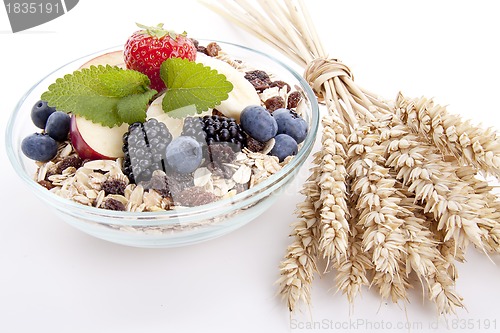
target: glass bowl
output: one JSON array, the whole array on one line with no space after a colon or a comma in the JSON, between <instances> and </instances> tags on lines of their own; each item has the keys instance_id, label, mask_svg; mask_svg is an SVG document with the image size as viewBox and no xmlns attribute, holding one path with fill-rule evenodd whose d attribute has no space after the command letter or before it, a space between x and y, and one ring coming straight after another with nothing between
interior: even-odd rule
<instances>
[{"instance_id":1,"label":"glass bowl","mask_svg":"<svg viewBox=\"0 0 500 333\"><path fill-rule=\"evenodd\" d=\"M319 124L319 114L317 101L314 94L304 79L288 65L261 52L243 46L217 41L224 51L235 59L239 59L253 67L264 70L275 75L277 79L285 81L304 93L306 105L303 116L309 124L308 134L297 155L284 167L278 172L259 184L232 197L201 206L158 212L132 212L114 211L83 205L58 196L47 190L34 180L36 169L35 162L25 157L21 151L21 142L24 137L39 130L32 124L30 117L31 108L41 95L56 79L74 71L87 61L102 54L121 49L117 47L86 56L67 64L52 72L31 88L19 101L8 122L6 134L6 147L9 158L16 172L32 191L59 215L67 223L95 237L124 245L140 247L174 247L192 244L222 236L246 224L261 214L273 204L278 196L297 173L310 154L314 144ZM206 43L210 41L200 41Z\"/></svg>"}]
</instances>

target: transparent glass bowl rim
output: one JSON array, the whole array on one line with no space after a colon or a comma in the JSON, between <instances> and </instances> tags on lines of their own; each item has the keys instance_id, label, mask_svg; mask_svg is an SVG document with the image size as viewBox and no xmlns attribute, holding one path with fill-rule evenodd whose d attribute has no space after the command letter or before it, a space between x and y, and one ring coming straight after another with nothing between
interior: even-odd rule
<instances>
[{"instance_id":1,"label":"transparent glass bowl rim","mask_svg":"<svg viewBox=\"0 0 500 333\"><path fill-rule=\"evenodd\" d=\"M55 206L62 206L65 210L74 209L73 214L81 213L113 218L113 224L126 225L135 220L157 220L162 225L183 223L181 219L216 211L223 211L236 203L244 205L253 203L252 197L276 183L276 179L282 179L284 175L292 171L297 167L302 165L301 161L305 160L314 145L319 125L319 109L316 97L312 90L304 78L288 65L282 61L260 51L244 46L229 42L214 40L200 39L200 41L211 41L237 48L265 57L281 66L297 79L300 84L310 103L311 111L310 130L297 155L277 173L257 185L230 198L222 199L209 204L193 207L155 212L128 212L107 210L91 206L87 206L64 198L50 192L39 184L29 175L25 171L17 152L13 148L13 128L22 105L38 85L56 72L69 65L90 57L121 49L123 46L116 46L89 54L74 60L52 71L29 89L18 102L8 121L6 129L6 146L7 154L13 167L17 173L35 192L39 196L44 198Z\"/></svg>"}]
</instances>

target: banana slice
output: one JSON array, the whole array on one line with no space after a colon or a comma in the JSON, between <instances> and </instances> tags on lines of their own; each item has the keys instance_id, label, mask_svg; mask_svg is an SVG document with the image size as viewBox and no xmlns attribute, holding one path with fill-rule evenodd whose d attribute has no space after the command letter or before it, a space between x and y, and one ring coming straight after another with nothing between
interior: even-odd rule
<instances>
[{"instance_id":1,"label":"banana slice","mask_svg":"<svg viewBox=\"0 0 500 333\"><path fill-rule=\"evenodd\" d=\"M183 126L184 122L184 118L177 118L171 117L163 111L162 104L163 99L165 94L162 94L153 101L150 105L147 111L147 119L156 118L159 122L163 122L167 127L174 138L180 136ZM213 110L209 109L209 110L204 112L200 114L195 114L195 116L203 117L205 115L211 115Z\"/></svg>"},{"instance_id":2,"label":"banana slice","mask_svg":"<svg viewBox=\"0 0 500 333\"><path fill-rule=\"evenodd\" d=\"M233 89L229 94L229 98L223 101L219 105L215 108L226 116L234 118L239 121L241 111L247 106L252 105L261 105L261 101L255 89L249 81L244 78L244 74L225 62L216 58L205 55L201 53L197 53L196 62L202 63L204 65L216 70L220 73L226 76L227 80L233 84Z\"/></svg>"}]
</instances>

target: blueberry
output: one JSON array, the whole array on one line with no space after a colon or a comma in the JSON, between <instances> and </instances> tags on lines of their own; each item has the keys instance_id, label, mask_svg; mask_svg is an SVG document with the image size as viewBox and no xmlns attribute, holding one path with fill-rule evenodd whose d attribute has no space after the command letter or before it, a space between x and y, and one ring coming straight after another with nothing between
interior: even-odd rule
<instances>
[{"instance_id":1,"label":"blueberry","mask_svg":"<svg viewBox=\"0 0 500 333\"><path fill-rule=\"evenodd\" d=\"M32 107L31 114L31 118L34 124L39 128L44 129L46 125L48 119L50 115L56 111L56 109L52 107L49 107L47 101L40 100Z\"/></svg>"},{"instance_id":2,"label":"blueberry","mask_svg":"<svg viewBox=\"0 0 500 333\"><path fill-rule=\"evenodd\" d=\"M24 154L29 158L37 161L46 162L52 159L56 156L57 152L58 146L57 142L52 138L46 134L34 133L24 138L21 144L21 149Z\"/></svg>"},{"instance_id":3,"label":"blueberry","mask_svg":"<svg viewBox=\"0 0 500 333\"><path fill-rule=\"evenodd\" d=\"M272 115L276 121L278 126L277 134L286 134L294 138L297 143L301 143L306 138L308 130L308 126L306 121L300 116L295 112L285 108L281 108L274 111Z\"/></svg>"},{"instance_id":4,"label":"blueberry","mask_svg":"<svg viewBox=\"0 0 500 333\"><path fill-rule=\"evenodd\" d=\"M49 116L47 120L45 128L45 132L56 141L64 141L67 139L70 128L70 116L62 111L56 111Z\"/></svg>"},{"instance_id":5,"label":"blueberry","mask_svg":"<svg viewBox=\"0 0 500 333\"><path fill-rule=\"evenodd\" d=\"M292 155L296 155L298 151L298 147L297 143L294 138L286 134L278 134L275 138L275 144L270 153L270 155L277 156L281 162L287 157Z\"/></svg>"},{"instance_id":6,"label":"blueberry","mask_svg":"<svg viewBox=\"0 0 500 333\"><path fill-rule=\"evenodd\" d=\"M175 172L182 174L187 174L196 170L201 164L203 155L200 143L193 138L188 136L179 136L172 141L166 148L166 162Z\"/></svg>"},{"instance_id":7,"label":"blueberry","mask_svg":"<svg viewBox=\"0 0 500 333\"><path fill-rule=\"evenodd\" d=\"M240 116L240 125L243 130L250 136L255 139L261 142L265 142L269 140L274 137L277 133L278 127L276 121L270 113L266 109L261 106L251 105L244 108Z\"/></svg>"}]
</instances>

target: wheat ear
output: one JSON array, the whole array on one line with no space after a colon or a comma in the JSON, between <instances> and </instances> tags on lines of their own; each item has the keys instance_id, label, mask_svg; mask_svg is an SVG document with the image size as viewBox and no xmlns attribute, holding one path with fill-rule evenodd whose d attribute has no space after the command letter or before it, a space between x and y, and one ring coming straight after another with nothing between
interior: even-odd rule
<instances>
[{"instance_id":1,"label":"wheat ear","mask_svg":"<svg viewBox=\"0 0 500 333\"><path fill-rule=\"evenodd\" d=\"M460 179L468 184L473 191L474 195L480 196L486 203L486 205L479 213L479 217L478 226L482 232L483 239L483 243L487 251L491 253L500 253L500 199L498 194L494 193L494 187L489 184L482 176L478 174L476 168L469 166L462 166L456 168L456 174Z\"/></svg>"},{"instance_id":2,"label":"wheat ear","mask_svg":"<svg viewBox=\"0 0 500 333\"><path fill-rule=\"evenodd\" d=\"M399 228L403 221L397 217L399 199L396 194L395 179L390 176L389 169L384 166L385 160L381 159L381 151L377 147L378 135L368 134L362 128L349 137L351 144L349 154L350 162L347 169L350 177L354 179L351 189L358 199L355 207L360 213L359 222L363 227L363 250L368 251L372 250L372 259L376 271L387 273L391 276L398 275L399 263L401 259L403 247L405 240Z\"/></svg>"},{"instance_id":3,"label":"wheat ear","mask_svg":"<svg viewBox=\"0 0 500 333\"><path fill-rule=\"evenodd\" d=\"M418 133L425 137L436 145L440 149L442 153L453 155L462 163L472 165L479 169L500 179L500 138L497 132L491 128L485 129L472 125L470 120L464 121L460 116L449 113L444 106L437 105L432 100L424 98L414 99L407 99L400 93L396 100L396 110L405 124L412 129L414 133Z\"/></svg>"},{"instance_id":4,"label":"wheat ear","mask_svg":"<svg viewBox=\"0 0 500 333\"><path fill-rule=\"evenodd\" d=\"M397 125L382 134L391 138L386 145L387 166L394 168L397 173L397 177L411 192L415 193L415 198L426 203L425 212L431 212L438 224L438 230L446 230L445 241L453 237L458 247L466 247L470 241L480 248L484 248L481 242L481 231L477 225L479 215L478 211L484 207L485 203L477 196L467 196L470 192L466 183L462 182L455 176L453 164L443 160L442 155L437 154L434 147L419 139L416 135L409 133L408 127L401 125Z\"/></svg>"},{"instance_id":5,"label":"wheat ear","mask_svg":"<svg viewBox=\"0 0 500 333\"><path fill-rule=\"evenodd\" d=\"M357 224L358 218L358 212L354 209L350 209L349 220L350 227L352 232L349 237L348 248L348 254L347 259L341 262L336 266L337 274L335 278L335 283L338 290L347 297L350 304L353 304L354 300L361 292L362 287L370 285L369 275L373 270L373 265L371 259L370 254L362 249L362 237L363 231L361 226ZM349 201L354 200L352 196ZM351 207L353 204L349 202Z\"/></svg>"},{"instance_id":6,"label":"wheat ear","mask_svg":"<svg viewBox=\"0 0 500 333\"><path fill-rule=\"evenodd\" d=\"M298 204L296 211L298 219L292 226L292 231L291 236L293 240L286 250L286 254L279 267L280 277L277 282L279 285L279 292L287 304L290 311L294 311L299 300L310 305L311 287L315 272L317 272L317 265L316 261L318 256L319 221L320 189L318 185L319 178L321 174L319 165L322 158L322 150L315 154L310 176L305 183L301 192L305 197L304 201Z\"/></svg>"},{"instance_id":7,"label":"wheat ear","mask_svg":"<svg viewBox=\"0 0 500 333\"><path fill-rule=\"evenodd\" d=\"M457 308L463 307L462 299L455 291L455 281L456 277L453 270L447 270L448 265L447 261L439 251L437 246L438 242L433 236L433 234L426 225L433 223L428 221L423 213L423 208L414 204L413 198L403 195L399 213L405 222L401 227L404 231L408 240L405 245L406 261L406 275L409 276L413 270L420 280L424 288L427 292L429 300L435 303L439 314L446 314L455 313Z\"/></svg>"},{"instance_id":8,"label":"wheat ear","mask_svg":"<svg viewBox=\"0 0 500 333\"><path fill-rule=\"evenodd\" d=\"M324 147L322 155L321 174L319 178L320 196L321 207L320 210L320 230L319 249L323 256L329 260L333 260L337 265L346 258L348 245L348 236L350 232L348 221L347 191L345 161L347 157L347 140L345 136L345 126L333 115L326 115L322 120L323 127L322 146Z\"/></svg>"}]
</instances>

